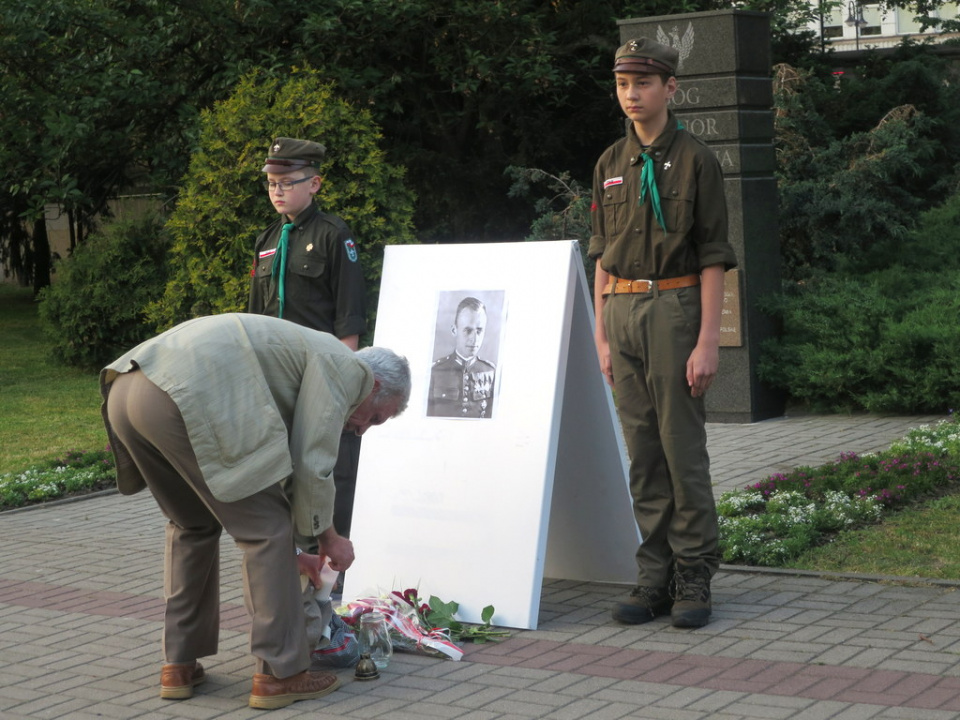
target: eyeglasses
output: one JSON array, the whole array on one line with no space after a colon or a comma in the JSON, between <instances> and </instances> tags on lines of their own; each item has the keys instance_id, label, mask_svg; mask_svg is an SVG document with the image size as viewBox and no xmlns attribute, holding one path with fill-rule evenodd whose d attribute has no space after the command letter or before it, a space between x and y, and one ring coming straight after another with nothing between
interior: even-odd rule
<instances>
[{"instance_id":1,"label":"eyeglasses","mask_svg":"<svg viewBox=\"0 0 960 720\"><path fill-rule=\"evenodd\" d=\"M286 180L278 182L270 181L264 181L263 184L264 188L270 192L275 192L278 188L286 192L291 191L295 185L311 180L313 176L309 176L297 180L289 181Z\"/></svg>"}]
</instances>

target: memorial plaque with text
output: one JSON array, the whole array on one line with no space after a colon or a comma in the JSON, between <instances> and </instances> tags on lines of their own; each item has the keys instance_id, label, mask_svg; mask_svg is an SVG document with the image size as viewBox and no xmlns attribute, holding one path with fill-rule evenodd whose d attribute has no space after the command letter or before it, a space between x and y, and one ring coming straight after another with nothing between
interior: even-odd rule
<instances>
[{"instance_id":1,"label":"memorial plaque with text","mask_svg":"<svg viewBox=\"0 0 960 720\"><path fill-rule=\"evenodd\" d=\"M724 280L724 290L720 331L720 347L739 347L743 344L741 332L741 317L739 271L735 269L725 273Z\"/></svg>"}]
</instances>

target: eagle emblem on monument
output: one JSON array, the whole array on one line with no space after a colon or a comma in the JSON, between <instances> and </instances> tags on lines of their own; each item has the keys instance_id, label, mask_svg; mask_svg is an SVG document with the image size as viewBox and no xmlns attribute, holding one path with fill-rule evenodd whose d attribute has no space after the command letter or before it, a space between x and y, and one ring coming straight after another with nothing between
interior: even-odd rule
<instances>
[{"instance_id":1,"label":"eagle emblem on monument","mask_svg":"<svg viewBox=\"0 0 960 720\"><path fill-rule=\"evenodd\" d=\"M678 27L674 26L668 35L658 24L657 33L657 42L675 49L679 52L678 72L682 70L684 61L690 54L693 48L694 40L694 30L690 21L682 37L679 34Z\"/></svg>"}]
</instances>

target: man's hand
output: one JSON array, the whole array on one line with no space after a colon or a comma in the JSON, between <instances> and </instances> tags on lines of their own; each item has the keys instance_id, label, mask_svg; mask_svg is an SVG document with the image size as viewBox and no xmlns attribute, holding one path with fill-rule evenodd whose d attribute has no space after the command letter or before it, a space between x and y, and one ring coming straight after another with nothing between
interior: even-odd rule
<instances>
[{"instance_id":1,"label":"man's hand","mask_svg":"<svg viewBox=\"0 0 960 720\"><path fill-rule=\"evenodd\" d=\"M329 559L329 564L332 569L343 572L353 564L355 558L353 545L350 540L336 533L332 526L317 536L318 544L318 550L321 560L321 567L323 558Z\"/></svg>"},{"instance_id":2,"label":"man's hand","mask_svg":"<svg viewBox=\"0 0 960 720\"><path fill-rule=\"evenodd\" d=\"M297 556L298 571L300 575L306 575L310 580L315 588L321 588L321 583L320 570L322 566L322 557L304 552Z\"/></svg>"}]
</instances>

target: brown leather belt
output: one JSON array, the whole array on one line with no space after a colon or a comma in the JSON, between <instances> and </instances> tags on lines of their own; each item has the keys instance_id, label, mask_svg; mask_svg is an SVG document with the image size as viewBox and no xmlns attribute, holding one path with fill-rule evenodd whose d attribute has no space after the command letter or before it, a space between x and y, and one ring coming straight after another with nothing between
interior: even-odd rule
<instances>
[{"instance_id":1,"label":"brown leather belt","mask_svg":"<svg viewBox=\"0 0 960 720\"><path fill-rule=\"evenodd\" d=\"M695 286L700 284L700 275L693 274L685 276L655 281L651 280L628 280L611 277L603 292L604 297L613 294L647 293L651 291L655 282L658 290L667 290Z\"/></svg>"}]
</instances>

